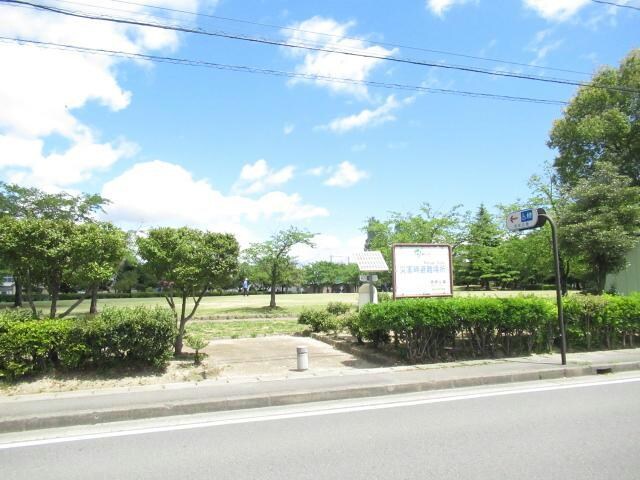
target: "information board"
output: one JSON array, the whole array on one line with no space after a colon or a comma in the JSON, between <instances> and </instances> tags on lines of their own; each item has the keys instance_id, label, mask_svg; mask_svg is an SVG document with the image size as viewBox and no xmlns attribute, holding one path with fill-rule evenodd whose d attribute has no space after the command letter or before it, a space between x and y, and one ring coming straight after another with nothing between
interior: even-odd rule
<instances>
[{"instance_id":1,"label":"information board","mask_svg":"<svg viewBox=\"0 0 640 480\"><path fill-rule=\"evenodd\" d=\"M453 296L453 278L451 252L451 245L435 244L393 244L393 278L394 298L419 297Z\"/></svg>"}]
</instances>

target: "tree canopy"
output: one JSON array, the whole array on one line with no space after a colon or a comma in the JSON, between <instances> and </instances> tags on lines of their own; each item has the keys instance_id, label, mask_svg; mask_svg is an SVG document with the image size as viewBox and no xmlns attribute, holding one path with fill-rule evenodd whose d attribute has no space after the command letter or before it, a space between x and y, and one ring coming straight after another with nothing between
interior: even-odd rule
<instances>
[{"instance_id":1,"label":"tree canopy","mask_svg":"<svg viewBox=\"0 0 640 480\"><path fill-rule=\"evenodd\" d=\"M149 270L160 280L166 300L173 313L178 325L178 334L175 344L175 354L181 354L186 323L193 317L206 291L218 284L226 284L238 268L239 244L233 235L200 231L186 227L178 228L166 228L151 229L146 236L139 238L137 242L139 253ZM193 304L187 314L187 299L193 296ZM176 294L180 302L179 307L175 300Z\"/></svg>"},{"instance_id":2,"label":"tree canopy","mask_svg":"<svg viewBox=\"0 0 640 480\"><path fill-rule=\"evenodd\" d=\"M598 88L591 86L581 87L566 109L562 118L554 122L548 145L558 151L554 165L562 184L573 186L581 179L588 178L594 173L596 164L600 162L607 162L617 167L620 173L630 178L633 185L640 185L640 92L640 48L629 53L618 68L604 67L591 80L591 85L613 87L617 90Z\"/></svg>"},{"instance_id":3,"label":"tree canopy","mask_svg":"<svg viewBox=\"0 0 640 480\"><path fill-rule=\"evenodd\" d=\"M243 252L243 256L247 263L255 266L267 274L269 278L271 294L270 303L270 308L276 308L276 286L280 284L286 276L291 274L291 269L296 265L290 253L293 246L300 244L313 246L312 238L313 234L292 226L285 230L280 231L274 234L270 239L265 242L252 244L248 249Z\"/></svg>"}]
</instances>

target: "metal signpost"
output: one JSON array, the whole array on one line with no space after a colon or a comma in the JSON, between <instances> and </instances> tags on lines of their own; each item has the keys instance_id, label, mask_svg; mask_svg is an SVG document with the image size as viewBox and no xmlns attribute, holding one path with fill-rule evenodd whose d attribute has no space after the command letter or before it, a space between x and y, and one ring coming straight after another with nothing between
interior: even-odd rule
<instances>
[{"instance_id":1,"label":"metal signpost","mask_svg":"<svg viewBox=\"0 0 640 480\"><path fill-rule=\"evenodd\" d=\"M556 290L558 317L561 335L561 355L562 365L566 365L566 337L563 313L561 283L561 276L556 225L552 218L548 216L543 208L538 208L534 209L526 209L510 213L506 219L506 226L511 231L519 231L542 227L548 221L551 227L554 258L556 276Z\"/></svg>"}]
</instances>

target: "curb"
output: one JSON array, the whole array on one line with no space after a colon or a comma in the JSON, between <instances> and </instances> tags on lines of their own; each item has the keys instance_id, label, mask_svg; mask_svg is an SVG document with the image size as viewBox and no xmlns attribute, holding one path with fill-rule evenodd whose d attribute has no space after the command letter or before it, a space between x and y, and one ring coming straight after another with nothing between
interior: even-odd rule
<instances>
[{"instance_id":1,"label":"curb","mask_svg":"<svg viewBox=\"0 0 640 480\"><path fill-rule=\"evenodd\" d=\"M79 411L72 414L31 417L7 418L0 420L0 433L5 433L85 425L181 415L288 405L313 402L377 396L479 386L575 377L640 370L640 361L558 368L480 377L470 377L447 380L425 381L401 384L374 384L367 386L326 390L292 391L266 395L241 396L192 402L179 402L147 405L139 407L90 411Z\"/></svg>"}]
</instances>

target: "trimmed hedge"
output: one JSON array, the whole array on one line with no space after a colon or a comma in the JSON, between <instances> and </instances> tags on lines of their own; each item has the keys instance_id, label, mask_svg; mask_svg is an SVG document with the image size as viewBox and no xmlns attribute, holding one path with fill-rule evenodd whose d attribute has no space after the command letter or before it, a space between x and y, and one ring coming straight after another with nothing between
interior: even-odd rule
<instances>
[{"instance_id":1,"label":"trimmed hedge","mask_svg":"<svg viewBox=\"0 0 640 480\"><path fill-rule=\"evenodd\" d=\"M559 337L555 302L535 297L488 298L476 297L437 299L409 299L364 306L356 320L358 324L353 329L376 345L388 339L391 333L398 338L406 356L411 361L448 359L453 353L458 352L475 357L492 357L499 353L506 355L529 354L535 351L550 351L555 340ZM605 295L601 296L571 296L564 299L565 320L568 346L574 349L607 349L637 345L640 335L640 294L625 297Z\"/></svg>"},{"instance_id":2,"label":"trimmed hedge","mask_svg":"<svg viewBox=\"0 0 640 480\"><path fill-rule=\"evenodd\" d=\"M46 370L52 367L71 369L112 366L131 364L142 366L163 367L171 357L176 331L175 321L167 309L137 307L133 308L107 308L93 319L50 319L40 320L32 319L20 311L5 310L0 312L0 376L12 380L28 374Z\"/></svg>"}]
</instances>

